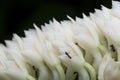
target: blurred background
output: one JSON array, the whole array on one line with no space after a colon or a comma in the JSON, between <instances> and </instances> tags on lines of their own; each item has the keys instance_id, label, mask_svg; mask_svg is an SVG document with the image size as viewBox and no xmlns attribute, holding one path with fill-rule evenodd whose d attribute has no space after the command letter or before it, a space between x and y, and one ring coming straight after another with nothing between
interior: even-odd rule
<instances>
[{"instance_id":1,"label":"blurred background","mask_svg":"<svg viewBox=\"0 0 120 80\"><path fill-rule=\"evenodd\" d=\"M4 43L4 40L10 40L12 39L12 35L13 33L17 33L20 36L24 36L24 30L26 30L30 28L33 28L33 23L36 23L38 26L43 25L44 25L45 21L47 23L54 18L59 21L68 19L67 18L66 15L68 15L72 17L73 18L77 17L75 16L82 17L81 13L86 13L84 14L89 15L89 12L94 12L95 7L96 8L99 9L101 8L100 5L103 5L109 8L111 8L111 0L55 0L57 1L53 0L0 0L0 43Z\"/></svg>"}]
</instances>

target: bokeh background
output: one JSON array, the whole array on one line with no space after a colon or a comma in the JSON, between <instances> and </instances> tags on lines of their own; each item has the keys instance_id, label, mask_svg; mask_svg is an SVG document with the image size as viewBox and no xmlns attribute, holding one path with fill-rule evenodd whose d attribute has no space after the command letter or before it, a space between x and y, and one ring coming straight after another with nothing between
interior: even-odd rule
<instances>
[{"instance_id":1,"label":"bokeh background","mask_svg":"<svg viewBox=\"0 0 120 80\"><path fill-rule=\"evenodd\" d=\"M89 12L94 12L95 7L96 8L99 9L101 8L100 5L103 5L109 8L111 8L112 2L111 4L111 0L55 0L57 1L53 0L0 0L0 43L4 43L4 40L10 40L12 39L12 35L13 33L17 33L20 36L24 36L24 30L26 30L30 28L33 28L33 23L36 23L38 26L43 25L44 25L45 21L47 23L54 18L59 21L68 19L67 18L66 15L68 15L72 17L73 18L77 17L75 16L82 17L82 13L86 13L84 14L89 15Z\"/></svg>"}]
</instances>

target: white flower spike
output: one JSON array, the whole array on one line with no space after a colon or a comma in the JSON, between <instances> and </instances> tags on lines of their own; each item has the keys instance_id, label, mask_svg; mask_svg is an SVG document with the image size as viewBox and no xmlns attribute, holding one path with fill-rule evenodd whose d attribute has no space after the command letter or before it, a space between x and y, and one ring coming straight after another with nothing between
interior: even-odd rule
<instances>
[{"instance_id":1,"label":"white flower spike","mask_svg":"<svg viewBox=\"0 0 120 80\"><path fill-rule=\"evenodd\" d=\"M112 1L112 7L111 9L105 8L107 7L102 6L102 10L95 9L95 13L90 13L90 16L85 16L87 15L83 14L83 18L76 17L76 20L72 19L71 17L67 16L69 20L65 20L60 22L58 22L54 17L52 21L50 19L49 24L45 23L45 24L41 26L41 30L36 24L33 24L33 25L35 29L33 29L25 30L25 37L20 37L16 34L13 35L13 39L11 41L9 40L5 40L6 47L2 44L0 44L0 80L120 80L120 26L120 2L116 1Z\"/></svg>"}]
</instances>

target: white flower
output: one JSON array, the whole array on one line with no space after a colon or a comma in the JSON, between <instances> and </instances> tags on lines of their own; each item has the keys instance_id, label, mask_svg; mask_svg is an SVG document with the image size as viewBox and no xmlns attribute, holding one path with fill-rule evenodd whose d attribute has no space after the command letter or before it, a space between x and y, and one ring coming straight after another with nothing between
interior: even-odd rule
<instances>
[{"instance_id":1,"label":"white flower","mask_svg":"<svg viewBox=\"0 0 120 80\"><path fill-rule=\"evenodd\" d=\"M19 56L16 56L16 58L15 57L10 54L12 53L9 53L9 49L7 52L6 48L2 45L0 45L0 53L1 51L0 61L1 65L0 66L0 75L1 73L0 78L2 80L14 80L12 79L17 80L35 80L35 78L34 78L28 73L27 68L23 65L25 64L21 64L23 63L19 60ZM17 57L18 59L17 61L16 59Z\"/></svg>"},{"instance_id":2,"label":"white flower","mask_svg":"<svg viewBox=\"0 0 120 80\"><path fill-rule=\"evenodd\" d=\"M101 64L102 57L102 53L99 52L99 46L102 44L100 44L97 32L96 32L94 27L92 27L92 25L95 26L94 25L90 23L89 19L88 19L85 15L83 19L77 18L75 23L75 20L73 23L73 29L75 36L74 36L76 41L80 47L82 47L85 51L86 52L85 57L86 60L93 65L97 72L100 62ZM92 60L93 58L94 60L94 61Z\"/></svg>"},{"instance_id":3,"label":"white flower","mask_svg":"<svg viewBox=\"0 0 120 80\"><path fill-rule=\"evenodd\" d=\"M105 68L109 65L107 65L112 59L112 58L108 52L103 58L103 59L100 65L98 72L98 80L104 80L104 74Z\"/></svg>"},{"instance_id":4,"label":"white flower","mask_svg":"<svg viewBox=\"0 0 120 80\"><path fill-rule=\"evenodd\" d=\"M116 1L112 1L113 4L112 9L109 9L103 6L102 5L102 10L95 9L95 13L91 13L88 17L83 14L83 18L78 18L77 16L75 21L71 17L67 16L70 20L66 20L59 22L53 18L53 21L49 21L49 24L45 23L45 25L40 27L42 28L40 30L37 25L33 23L34 29L25 30L25 37L20 37L16 34L14 34L12 40L5 40L6 46L0 44L0 80L120 80L120 69L119 71L120 65L120 13L120 2Z\"/></svg>"},{"instance_id":5,"label":"white flower","mask_svg":"<svg viewBox=\"0 0 120 80\"><path fill-rule=\"evenodd\" d=\"M118 1L112 1L112 8L113 9L109 10L111 14L118 18L120 18L120 2Z\"/></svg>"},{"instance_id":6,"label":"white flower","mask_svg":"<svg viewBox=\"0 0 120 80\"><path fill-rule=\"evenodd\" d=\"M120 60L120 48L119 50L120 46L119 48L120 41L120 37L119 39L120 35L120 31L119 33L120 29L119 26L120 28L119 24L120 25L119 21L120 23L120 19L110 14L110 13L107 8L103 7L103 14L104 12L103 17L105 17L100 19L102 20L104 25L103 25L99 27L102 32L106 38L108 43L108 47L111 51L111 45L113 49L114 48L116 49L113 51L117 51L117 55L119 55L117 57L119 62Z\"/></svg>"},{"instance_id":7,"label":"white flower","mask_svg":"<svg viewBox=\"0 0 120 80\"><path fill-rule=\"evenodd\" d=\"M109 62L108 63L106 67L105 68L103 76L104 74L104 80L120 80L120 75L119 77L120 73L120 63L118 62L116 62L112 60Z\"/></svg>"}]
</instances>

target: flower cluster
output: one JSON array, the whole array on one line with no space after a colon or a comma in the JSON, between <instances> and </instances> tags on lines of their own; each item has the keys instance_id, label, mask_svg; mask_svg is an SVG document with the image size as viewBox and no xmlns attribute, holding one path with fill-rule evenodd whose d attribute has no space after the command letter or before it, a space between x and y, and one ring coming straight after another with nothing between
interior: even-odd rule
<instances>
[{"instance_id":1,"label":"flower cluster","mask_svg":"<svg viewBox=\"0 0 120 80\"><path fill-rule=\"evenodd\" d=\"M20 37L16 34L13 35L13 39L11 41L9 40L5 40L6 46L0 44L0 80L120 80L120 26L120 2L116 1L112 1L113 5L112 4L112 9L109 9L103 6L102 5L102 10L95 9L95 13L90 13L90 17L83 14L83 18L78 18L77 16L75 20L68 16L69 20L66 20L59 22L57 20L53 19L53 21L49 21L49 24L45 23L45 25L40 27L42 28L40 29L36 26L38 25L33 24L33 25L35 29L33 29L25 30L25 37Z\"/></svg>"}]
</instances>

